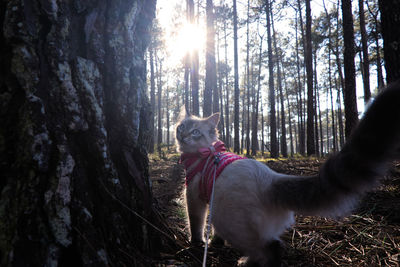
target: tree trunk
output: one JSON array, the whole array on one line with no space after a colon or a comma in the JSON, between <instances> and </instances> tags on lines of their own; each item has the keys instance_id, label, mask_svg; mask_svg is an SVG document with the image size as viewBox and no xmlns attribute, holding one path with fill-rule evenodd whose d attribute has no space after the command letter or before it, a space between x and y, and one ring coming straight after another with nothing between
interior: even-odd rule
<instances>
[{"instance_id":1,"label":"tree trunk","mask_svg":"<svg viewBox=\"0 0 400 267\"><path fill-rule=\"evenodd\" d=\"M285 91L287 104L288 116L289 129L290 145L290 154L292 158L294 155L294 145L292 127L291 109L290 106L288 88L287 81L286 79L285 72L282 72L282 74L285 86ZM283 67L283 60L281 55L280 59L280 63Z\"/></svg>"},{"instance_id":2,"label":"tree trunk","mask_svg":"<svg viewBox=\"0 0 400 267\"><path fill-rule=\"evenodd\" d=\"M298 87L302 90L299 91L300 100L301 114L301 130L299 134L300 138L300 150L302 155L306 155L306 124L305 120L306 116L306 102L305 97L303 98L302 94L306 92L303 91L303 86ZM299 19L300 25L299 25L301 36L301 41L303 49L304 55L306 54L306 40L304 30L304 25L303 21L302 12L301 1L299 0L297 1L298 5ZM298 70L298 75L299 83L301 84L305 84L301 82L302 78L300 74L300 67ZM303 68L303 73L304 77L306 77L305 68ZM306 64L306 62L303 63Z\"/></svg>"},{"instance_id":3,"label":"tree trunk","mask_svg":"<svg viewBox=\"0 0 400 267\"><path fill-rule=\"evenodd\" d=\"M385 87L385 83L383 78L382 69L382 65L380 53L380 50L378 33L376 33L375 41L376 45L376 52L377 56L376 61L377 73L378 89L379 91Z\"/></svg>"},{"instance_id":4,"label":"tree trunk","mask_svg":"<svg viewBox=\"0 0 400 267\"><path fill-rule=\"evenodd\" d=\"M191 74L192 62L192 58L191 53L187 52L184 57L184 101L186 110L190 111L191 109L191 104L189 98L189 93L190 83L189 79L191 78L190 72ZM186 3L186 17L187 21L189 21L193 20L194 5L193 0L187 0Z\"/></svg>"},{"instance_id":5,"label":"tree trunk","mask_svg":"<svg viewBox=\"0 0 400 267\"><path fill-rule=\"evenodd\" d=\"M265 151L265 147L264 130L265 123L264 119L263 108L262 98L261 96L261 101L260 105L261 109L260 111L261 115L261 139L262 137L261 142L261 151L263 158L264 156Z\"/></svg>"},{"instance_id":6,"label":"tree trunk","mask_svg":"<svg viewBox=\"0 0 400 267\"><path fill-rule=\"evenodd\" d=\"M245 108L245 103L246 95L244 91L243 90L242 101L242 114L241 119L242 117L241 124L241 136L240 149L240 153L243 154L243 152L245 141L245 122L246 115L245 113L246 109Z\"/></svg>"},{"instance_id":7,"label":"tree trunk","mask_svg":"<svg viewBox=\"0 0 400 267\"><path fill-rule=\"evenodd\" d=\"M331 117L332 123L331 128L332 126L333 146L333 152L335 152L336 153L338 151L337 146L337 135L336 131L335 116L333 97L333 91L331 86L329 89L329 90L331 106Z\"/></svg>"},{"instance_id":8,"label":"tree trunk","mask_svg":"<svg viewBox=\"0 0 400 267\"><path fill-rule=\"evenodd\" d=\"M190 74L192 94L192 114L198 116L200 115L199 106L199 55L197 50L194 50L192 54L192 58Z\"/></svg>"},{"instance_id":9,"label":"tree trunk","mask_svg":"<svg viewBox=\"0 0 400 267\"><path fill-rule=\"evenodd\" d=\"M218 85L218 94L217 99L219 99L219 104L218 102L220 114L220 122L218 125L218 129L221 134L222 132L222 139L225 143L226 146L226 141L224 117L223 95L222 86L223 88L223 74L221 70L220 51L220 45L219 30L217 33L217 71L218 79L217 77Z\"/></svg>"},{"instance_id":10,"label":"tree trunk","mask_svg":"<svg viewBox=\"0 0 400 267\"><path fill-rule=\"evenodd\" d=\"M257 86L257 93L256 97L254 115L252 121L252 146L251 144L252 150L252 156L256 156L258 148L258 122L259 110L259 106L261 87L261 77L262 61L262 57L263 39L264 35L259 35L260 39L259 53L258 61L258 65ZM263 128L262 131L264 130Z\"/></svg>"},{"instance_id":11,"label":"tree trunk","mask_svg":"<svg viewBox=\"0 0 400 267\"><path fill-rule=\"evenodd\" d=\"M340 30L339 30L341 25L340 24L339 16L340 16L339 10L340 2L342 0L338 0L337 3L336 21L336 25L337 29L336 28L335 43L336 43L335 48L335 54L337 67L340 81L342 97L344 98L345 91L344 93L345 84L344 77L342 69L342 60L339 53L339 44L341 40L340 39ZM342 28L343 30L343 26L342 24Z\"/></svg>"},{"instance_id":12,"label":"tree trunk","mask_svg":"<svg viewBox=\"0 0 400 267\"><path fill-rule=\"evenodd\" d=\"M314 118L314 110L313 81L312 58L311 30L311 13L310 0L306 0L306 38L305 55L305 59L307 78L307 155L310 156L315 154L314 124L313 126Z\"/></svg>"},{"instance_id":13,"label":"tree trunk","mask_svg":"<svg viewBox=\"0 0 400 267\"><path fill-rule=\"evenodd\" d=\"M266 0L266 8L267 32L268 57L269 77L269 100L270 108L269 112L270 124L270 147L271 157L276 158L279 156L278 146L276 133L277 129L276 123L275 98L274 78L273 75L274 63L272 51L272 39L271 28L270 13L271 8L270 1Z\"/></svg>"},{"instance_id":14,"label":"tree trunk","mask_svg":"<svg viewBox=\"0 0 400 267\"><path fill-rule=\"evenodd\" d=\"M366 1L366 2L369 12L373 19L373 22L374 28L371 33L375 42L376 48L376 61L377 75L378 91L379 91L385 87L382 71L381 52L381 48L379 44L380 35L381 29L381 25L379 20L378 17L379 12L378 3L374 3L374 8L373 10L369 4L369 1Z\"/></svg>"},{"instance_id":15,"label":"tree trunk","mask_svg":"<svg viewBox=\"0 0 400 267\"><path fill-rule=\"evenodd\" d=\"M234 39L234 152L238 153L240 149L239 138L239 84L238 63L238 46L237 41L238 37L237 30L237 15L236 0L233 0L233 17Z\"/></svg>"},{"instance_id":16,"label":"tree trunk","mask_svg":"<svg viewBox=\"0 0 400 267\"><path fill-rule=\"evenodd\" d=\"M215 36L214 23L213 0L207 0L206 5L207 29L206 52L206 72L205 83L203 109L203 116L206 117L212 114L214 107L214 112L219 111L218 104L218 98L217 81L216 72L215 49ZM214 94L214 100L213 97L213 92Z\"/></svg>"},{"instance_id":17,"label":"tree trunk","mask_svg":"<svg viewBox=\"0 0 400 267\"><path fill-rule=\"evenodd\" d=\"M225 67L225 92L226 96L225 117L225 121L226 131L225 129L226 135L226 145L228 149L231 145L230 140L231 142L230 133L230 113L229 106L230 102L229 93L229 75L228 70L227 41L227 34L226 30L227 26L226 24L226 20L224 20L224 41Z\"/></svg>"},{"instance_id":18,"label":"tree trunk","mask_svg":"<svg viewBox=\"0 0 400 267\"><path fill-rule=\"evenodd\" d=\"M399 28L400 22L400 5L399 1L391 0L379 0L379 6L381 13L382 36L384 41L384 55L385 65L386 71L387 83L390 83L400 79L400 26Z\"/></svg>"},{"instance_id":19,"label":"tree trunk","mask_svg":"<svg viewBox=\"0 0 400 267\"><path fill-rule=\"evenodd\" d=\"M185 106L187 110L190 110L189 91L190 83L189 85L190 71L190 57L188 53L185 57L184 62L185 60L184 75L184 100Z\"/></svg>"},{"instance_id":20,"label":"tree trunk","mask_svg":"<svg viewBox=\"0 0 400 267\"><path fill-rule=\"evenodd\" d=\"M347 138L350 135L353 129L357 125L358 119L358 115L356 93L355 66L354 60L355 54L354 33L352 11L351 0L342 0L343 33L344 41L344 65L345 83L344 92L345 100L344 98L345 112L345 134Z\"/></svg>"},{"instance_id":21,"label":"tree trunk","mask_svg":"<svg viewBox=\"0 0 400 267\"><path fill-rule=\"evenodd\" d=\"M331 151L330 146L330 136L331 136L329 132L329 121L330 123L329 116L329 109L327 106L326 111L326 140L327 138L326 145L326 151L328 155ZM327 89L326 94L326 103L329 103L329 92Z\"/></svg>"},{"instance_id":22,"label":"tree trunk","mask_svg":"<svg viewBox=\"0 0 400 267\"><path fill-rule=\"evenodd\" d=\"M322 117L321 113L320 96L320 92L316 93L316 96L318 108L318 119L320 127L319 127L320 145L320 155L322 156L324 155L324 151L323 130Z\"/></svg>"},{"instance_id":23,"label":"tree trunk","mask_svg":"<svg viewBox=\"0 0 400 267\"><path fill-rule=\"evenodd\" d=\"M166 111L165 113L166 119L167 136L166 141L167 145L167 149L169 152L170 146L170 118L169 113L170 115L169 93L169 89L167 86L166 91L166 100L165 98L166 105L165 109Z\"/></svg>"},{"instance_id":24,"label":"tree trunk","mask_svg":"<svg viewBox=\"0 0 400 267\"><path fill-rule=\"evenodd\" d=\"M159 156L161 157L161 153L162 133L162 111L161 107L162 99L162 59L159 59L158 76L158 88L157 92L158 110L158 115L157 134L157 148Z\"/></svg>"},{"instance_id":25,"label":"tree trunk","mask_svg":"<svg viewBox=\"0 0 400 267\"><path fill-rule=\"evenodd\" d=\"M246 136L246 155L250 155L250 77L249 54L250 50L249 37L250 29L249 31L250 10L250 0L247 0L247 9L246 30L246 82L247 102L247 115ZM242 109L245 109L244 105Z\"/></svg>"},{"instance_id":26,"label":"tree trunk","mask_svg":"<svg viewBox=\"0 0 400 267\"><path fill-rule=\"evenodd\" d=\"M151 114L149 123L150 127L150 133L149 148L148 146L149 153L153 153L154 151L154 144L155 130L154 124L155 110L155 85L154 64L154 58L153 47L149 47L150 59L150 100L151 106L150 104L151 110Z\"/></svg>"},{"instance_id":27,"label":"tree trunk","mask_svg":"<svg viewBox=\"0 0 400 267\"><path fill-rule=\"evenodd\" d=\"M313 71L314 75L314 85L315 83L314 90L314 98L313 102L315 114L314 115L314 122L315 128L314 126L315 136L315 151L317 156L323 155L320 153L319 142L319 136L318 129L323 127L321 123L320 125L318 119L318 114L320 114L320 112L319 107L317 111L317 99L319 96L318 76L317 73L317 49L314 49L314 53L313 58L314 66ZM322 137L321 135L321 139L322 141ZM318 123L319 124L319 128L318 125Z\"/></svg>"},{"instance_id":28,"label":"tree trunk","mask_svg":"<svg viewBox=\"0 0 400 267\"><path fill-rule=\"evenodd\" d=\"M282 156L286 158L288 157L287 149L286 130L285 110L284 105L284 100L282 84L281 72L280 65L281 60L279 60L281 57L280 52L278 51L276 38L276 34L275 30L274 25L273 13L271 11L271 18L273 34L273 40L274 48L277 60L277 82L281 107L280 111L281 113L280 120L281 118L281 136L280 145Z\"/></svg>"},{"instance_id":29,"label":"tree trunk","mask_svg":"<svg viewBox=\"0 0 400 267\"><path fill-rule=\"evenodd\" d=\"M342 110L342 103L340 95L341 95L340 90L339 88L337 91L337 97L338 113L337 115L339 127L339 136L340 148L342 148L344 144L345 140L344 131L343 117Z\"/></svg>"},{"instance_id":30,"label":"tree trunk","mask_svg":"<svg viewBox=\"0 0 400 267\"><path fill-rule=\"evenodd\" d=\"M0 184L0 219L1 223L0 240L0 266L150 266L143 256L162 246L159 235L145 220L155 222L148 170L147 147L151 135L149 121L150 107L146 94L146 66L144 55L149 39L149 27L155 12L155 1L57 1L16 1L3 1L0 5L1 20L0 55L2 65L0 71L0 124L0 171L2 178Z\"/></svg>"},{"instance_id":31,"label":"tree trunk","mask_svg":"<svg viewBox=\"0 0 400 267\"><path fill-rule=\"evenodd\" d=\"M298 125L299 131L298 135L299 139L298 144L299 144L298 149L301 155L305 155L305 133L303 116L302 91L302 87L300 69L299 47L298 28L297 17L297 13L296 11L295 25L296 31L295 29L296 51L296 65L297 75L297 79L298 107L298 114L299 120ZM298 4L300 10L300 3L299 5Z\"/></svg>"},{"instance_id":32,"label":"tree trunk","mask_svg":"<svg viewBox=\"0 0 400 267\"><path fill-rule=\"evenodd\" d=\"M332 124L332 132L334 141L334 152L336 152L336 146L335 148L336 140L336 132L334 131L335 127L334 118L333 113L334 115L334 111L332 99L332 80L331 59L331 52L333 52L331 38L332 38L331 29L331 18L330 14L329 14L325 4L325 1L323 1L323 5L325 14L327 19L328 31L328 77L329 89L328 89L331 94L331 100L332 106L331 104ZM328 107L326 111L328 112ZM322 123L321 125L321 130L322 128ZM322 141L322 137L321 135L321 139ZM329 138L329 136L326 137Z\"/></svg>"},{"instance_id":33,"label":"tree trunk","mask_svg":"<svg viewBox=\"0 0 400 267\"><path fill-rule=\"evenodd\" d=\"M369 58L368 51L368 47L367 38L368 38L366 30L365 21L364 7L363 0L358 0L359 6L359 11L360 27L361 35L362 57L363 55L362 67L364 95L364 102L367 103L371 97L370 86Z\"/></svg>"},{"instance_id":34,"label":"tree trunk","mask_svg":"<svg viewBox=\"0 0 400 267\"><path fill-rule=\"evenodd\" d=\"M190 55L188 55L189 59L190 73L190 79L192 98L192 114L198 116L199 116L199 61L199 57L198 50L194 50ZM187 0L187 19L191 24L195 24L194 7L194 1L192 0Z\"/></svg>"}]
</instances>

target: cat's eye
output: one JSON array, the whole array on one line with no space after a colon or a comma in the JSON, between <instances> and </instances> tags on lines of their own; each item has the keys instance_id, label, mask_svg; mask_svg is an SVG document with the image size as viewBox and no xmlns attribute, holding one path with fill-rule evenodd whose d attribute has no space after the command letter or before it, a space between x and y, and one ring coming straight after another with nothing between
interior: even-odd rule
<instances>
[{"instance_id":1,"label":"cat's eye","mask_svg":"<svg viewBox=\"0 0 400 267\"><path fill-rule=\"evenodd\" d=\"M200 136L201 134L201 132L197 129L195 129L190 133L194 136Z\"/></svg>"}]
</instances>

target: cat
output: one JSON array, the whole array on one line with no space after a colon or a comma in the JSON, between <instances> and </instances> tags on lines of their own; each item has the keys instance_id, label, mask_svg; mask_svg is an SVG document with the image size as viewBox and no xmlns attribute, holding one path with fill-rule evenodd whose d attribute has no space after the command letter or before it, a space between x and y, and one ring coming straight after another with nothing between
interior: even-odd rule
<instances>
[{"instance_id":1,"label":"cat","mask_svg":"<svg viewBox=\"0 0 400 267\"><path fill-rule=\"evenodd\" d=\"M355 206L361 195L375 186L379 177L384 175L391 160L400 158L400 82L390 86L374 100L345 144L340 152L328 158L317 175L306 177L281 174L270 169L264 164L252 159L241 159L233 161L223 169L215 182L212 215L212 224L217 234L248 257L247 266L281 266L281 246L280 235L294 223L294 213L335 217L348 214ZM219 141L217 127L219 120L218 112L206 118L193 117L183 108L176 129L176 137L177 147L183 156L199 154L199 150L210 147L214 150L213 146ZM200 171L187 183L186 198L192 244L203 242L203 230L208 203L201 190L202 176ZM199 158L195 163L199 163L203 159Z\"/></svg>"}]
</instances>

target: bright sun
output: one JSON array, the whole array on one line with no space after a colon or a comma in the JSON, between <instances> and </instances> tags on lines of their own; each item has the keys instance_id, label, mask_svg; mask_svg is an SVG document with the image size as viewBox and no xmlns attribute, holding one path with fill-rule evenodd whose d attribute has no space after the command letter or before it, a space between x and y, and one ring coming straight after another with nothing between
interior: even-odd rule
<instances>
[{"instance_id":1,"label":"bright sun","mask_svg":"<svg viewBox=\"0 0 400 267\"><path fill-rule=\"evenodd\" d=\"M204 48L205 38L205 30L197 25L191 24L186 24L180 29L177 35L175 40L172 41L174 48L174 54L180 58L181 58L187 53L191 53L196 50L201 50Z\"/></svg>"}]
</instances>

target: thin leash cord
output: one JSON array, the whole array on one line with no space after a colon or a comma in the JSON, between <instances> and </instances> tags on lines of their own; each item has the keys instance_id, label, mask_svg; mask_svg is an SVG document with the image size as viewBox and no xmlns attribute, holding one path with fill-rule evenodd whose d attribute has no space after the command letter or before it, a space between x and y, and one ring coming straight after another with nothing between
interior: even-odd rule
<instances>
[{"instance_id":1,"label":"thin leash cord","mask_svg":"<svg viewBox=\"0 0 400 267\"><path fill-rule=\"evenodd\" d=\"M202 267L206 267L207 256L208 246L208 241L210 236L211 226L212 213L214 194L214 189L216 174L217 164L214 164L213 184L212 187L210 202L209 208L208 223L206 235L206 239L204 252L203 259Z\"/></svg>"}]
</instances>

